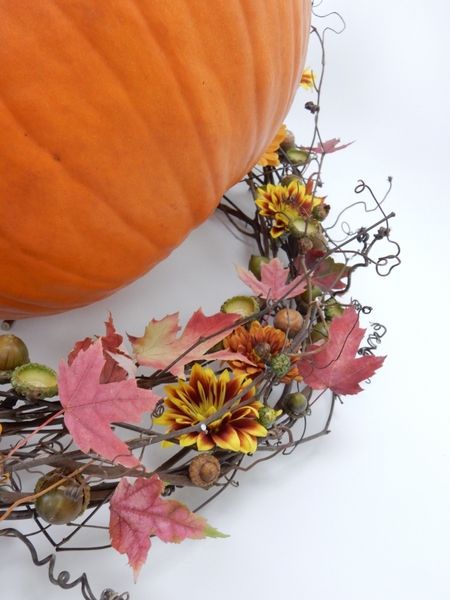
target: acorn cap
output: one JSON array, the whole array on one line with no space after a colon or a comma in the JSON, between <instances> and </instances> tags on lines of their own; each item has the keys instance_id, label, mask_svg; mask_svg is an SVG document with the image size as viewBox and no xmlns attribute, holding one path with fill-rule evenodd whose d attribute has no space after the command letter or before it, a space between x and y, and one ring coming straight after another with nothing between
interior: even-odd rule
<instances>
[{"instance_id":1,"label":"acorn cap","mask_svg":"<svg viewBox=\"0 0 450 600\"><path fill-rule=\"evenodd\" d=\"M254 297L250 296L246 296L235 296L225 301L220 308L221 312L226 313L233 313L238 314L242 317L249 317L254 314L258 313L260 311L260 307L258 303Z\"/></svg>"},{"instance_id":2,"label":"acorn cap","mask_svg":"<svg viewBox=\"0 0 450 600\"><path fill-rule=\"evenodd\" d=\"M200 454L193 459L189 465L189 477L194 484L200 487L207 488L213 485L220 477L220 469L221 469L219 461L213 456L209 454Z\"/></svg>"},{"instance_id":3,"label":"acorn cap","mask_svg":"<svg viewBox=\"0 0 450 600\"><path fill-rule=\"evenodd\" d=\"M289 231L294 237L299 238L306 236L314 236L319 230L319 225L314 219L310 219L306 221L301 217L296 217L289 222Z\"/></svg>"},{"instance_id":4,"label":"acorn cap","mask_svg":"<svg viewBox=\"0 0 450 600\"><path fill-rule=\"evenodd\" d=\"M57 375L55 371L49 367L45 365L34 363L29 363L15 368L11 377L11 383L15 390L19 393L31 400L37 400L54 396L58 394L57 379Z\"/></svg>"},{"instance_id":5,"label":"acorn cap","mask_svg":"<svg viewBox=\"0 0 450 600\"><path fill-rule=\"evenodd\" d=\"M287 150L286 154L293 165L305 164L310 161L311 156L309 152L305 150L298 149L294 147Z\"/></svg>"}]
</instances>

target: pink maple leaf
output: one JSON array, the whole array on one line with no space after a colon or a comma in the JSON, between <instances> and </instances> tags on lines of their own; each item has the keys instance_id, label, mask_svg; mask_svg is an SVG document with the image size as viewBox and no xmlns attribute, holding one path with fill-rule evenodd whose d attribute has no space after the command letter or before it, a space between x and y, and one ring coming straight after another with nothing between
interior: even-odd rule
<instances>
[{"instance_id":1,"label":"pink maple leaf","mask_svg":"<svg viewBox=\"0 0 450 600\"><path fill-rule=\"evenodd\" d=\"M141 421L141 413L154 410L159 397L151 391L138 388L135 379L125 379L121 381L101 384L99 380L105 363L102 344L100 340L80 351L69 366L64 360L59 364L58 375L58 387L61 404L64 408L64 422L74 441L83 452L93 451L106 459L130 468L140 465L139 459L132 455L127 445L114 434L110 427L110 423L125 421L137 423Z\"/></svg>"},{"instance_id":2,"label":"pink maple leaf","mask_svg":"<svg viewBox=\"0 0 450 600\"><path fill-rule=\"evenodd\" d=\"M106 330L106 335L98 338L102 341L103 355L105 359L105 363L100 376L100 383L105 383L124 380L127 376L134 377L136 372L136 368L134 363L128 354L123 344L123 337L116 332L111 313L108 320L109 321L105 322ZM96 340L88 337L81 341L77 342L68 357L68 365L70 366L80 351L89 348Z\"/></svg>"},{"instance_id":3,"label":"pink maple leaf","mask_svg":"<svg viewBox=\"0 0 450 600\"><path fill-rule=\"evenodd\" d=\"M325 347L316 354L297 362L298 371L303 377L305 383L315 390L322 390L329 389L337 394L344 395L351 395L359 393L362 389L359 383L373 376L376 370L382 366L386 357L377 357L369 355L356 358L357 351L366 330L359 327L358 315L354 307L347 307L341 317L333 317L330 327L328 344L321 343ZM308 350L315 350L321 347L318 343L309 347Z\"/></svg>"},{"instance_id":4,"label":"pink maple leaf","mask_svg":"<svg viewBox=\"0 0 450 600\"><path fill-rule=\"evenodd\" d=\"M182 335L178 338L176 336L180 329L178 313L168 315L159 321L154 319L148 324L142 337L128 336L139 364L159 369L164 369L176 361L169 369L172 374L180 378L185 379L184 367L188 362L206 359L210 360L236 358L236 353L225 350L210 353L205 357L205 353L217 343L223 339L228 332L223 332L224 328L231 330L234 323L241 317L237 314L221 313L206 317L200 308L192 316L188 322ZM194 349L188 350L206 336L210 339L200 342ZM240 356L240 360L250 361ZM217 332L222 330L222 334Z\"/></svg>"},{"instance_id":5,"label":"pink maple leaf","mask_svg":"<svg viewBox=\"0 0 450 600\"><path fill-rule=\"evenodd\" d=\"M165 486L156 473L149 479L140 477L135 480L134 485L123 478L119 483L110 502L110 523L109 527L112 547L122 554L127 554L136 581L140 570L146 559L151 546L150 535L156 536L164 542L170 542L179 543L187 538L196 539L202 539L206 537L228 537L210 526L203 517L192 512L183 504L174 500L159 498Z\"/></svg>"},{"instance_id":6,"label":"pink maple leaf","mask_svg":"<svg viewBox=\"0 0 450 600\"><path fill-rule=\"evenodd\" d=\"M324 142L319 142L318 146L309 148L307 147L300 147L304 150L310 151L314 152L318 154L327 154L344 149L345 148L354 143L354 141L349 143L338 146L337 144L341 141L338 137Z\"/></svg>"},{"instance_id":7,"label":"pink maple leaf","mask_svg":"<svg viewBox=\"0 0 450 600\"><path fill-rule=\"evenodd\" d=\"M288 283L286 282L290 274L289 269L285 267L279 258L273 258L267 263L261 263L261 280L257 279L253 273L236 264L237 275L243 282L251 288L254 293L261 296L266 299L275 300L282 298L291 298L300 294L306 289L307 282L303 277L299 276Z\"/></svg>"}]
</instances>

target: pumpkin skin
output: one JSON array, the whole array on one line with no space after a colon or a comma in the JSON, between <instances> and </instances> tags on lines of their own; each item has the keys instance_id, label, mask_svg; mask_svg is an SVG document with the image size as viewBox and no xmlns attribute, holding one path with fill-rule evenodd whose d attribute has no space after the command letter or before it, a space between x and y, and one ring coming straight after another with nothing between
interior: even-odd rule
<instances>
[{"instance_id":1,"label":"pumpkin skin","mask_svg":"<svg viewBox=\"0 0 450 600\"><path fill-rule=\"evenodd\" d=\"M135 280L167 256L196 227L209 217L225 192L252 168L269 145L288 111L300 81L309 36L311 0L229 0L222 2L191 0L0 0L0 126L2 131L0 193L0 254L3 258L0 280L0 319L14 319L54 314L96 302Z\"/></svg>"}]
</instances>

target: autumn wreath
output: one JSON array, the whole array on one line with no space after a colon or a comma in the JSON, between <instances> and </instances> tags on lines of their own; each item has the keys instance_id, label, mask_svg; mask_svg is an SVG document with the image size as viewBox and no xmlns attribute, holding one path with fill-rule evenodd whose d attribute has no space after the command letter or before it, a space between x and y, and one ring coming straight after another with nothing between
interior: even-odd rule
<instances>
[{"instance_id":1,"label":"autumn wreath","mask_svg":"<svg viewBox=\"0 0 450 600\"><path fill-rule=\"evenodd\" d=\"M100 506L110 504L109 534L112 546L127 557L136 579L146 560L154 535L168 542L187 538L224 537L202 517L175 498L178 489L193 486L206 489L209 501L233 483L239 473L271 457L293 451L299 445L328 432L335 401L342 396L362 392L361 383L372 377L385 360L374 352L385 330L375 323L367 334L360 324L360 315L371 311L349 296L354 274L360 268L371 266L383 276L399 263L399 246L390 239L390 218L366 184L359 182L355 192L368 195L380 218L353 231L341 226L342 240L333 237L340 215L328 226L330 206L322 192L321 174L325 157L346 147L337 139L322 141L319 128L320 79L308 68L299 85L316 93L316 101L305 103L314 123L312 141L299 144L284 124L267 151L243 181L248 195L238 204L226 195L218 209L242 236L252 238L255 250L246 266L237 266L237 277L249 287L248 295L227 298L213 316L206 316L199 307L182 329L177 313L149 322L140 335L130 336L126 345L109 315L104 334L76 342L67 360L62 360L56 372L44 365L30 362L25 343L9 332L0 337L0 408L1 458L0 517L2 521L33 520L50 540L49 528L76 522L75 532L87 525ZM20 538L29 548L35 564L50 563L50 579L64 588L75 584L54 576L54 555L39 561L30 536L12 527L3 528L0 535ZM306 421L325 393L330 397L326 421L319 430L306 435ZM146 458L154 445L170 449L164 462L149 470ZM23 489L24 475L43 469L43 475L33 481L34 489ZM84 598L95 598L84 574L78 579ZM104 590L102 599L129 597ZM135 437L124 442L119 430Z\"/></svg>"}]
</instances>

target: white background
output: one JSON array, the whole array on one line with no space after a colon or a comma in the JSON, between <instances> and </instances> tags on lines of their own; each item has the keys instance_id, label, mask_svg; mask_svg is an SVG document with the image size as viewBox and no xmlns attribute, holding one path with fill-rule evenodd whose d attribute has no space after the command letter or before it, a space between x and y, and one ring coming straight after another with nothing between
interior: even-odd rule
<instances>
[{"instance_id":1,"label":"white background","mask_svg":"<svg viewBox=\"0 0 450 600\"><path fill-rule=\"evenodd\" d=\"M352 295L375 308L370 318L383 323L389 329L379 350L389 358L364 392L338 405L331 434L299 448L292 456L272 460L239 477L241 487L229 490L201 512L213 526L232 536L223 540L187 541L178 546L155 541L135 586L126 558L109 549L103 553L59 555L58 566L66 566L73 576L86 569L95 594L107 587L130 591L132 600L162 600L170 596L191 600L267 598L314 600L438 600L450 597L450 492L449 465L450 395L448 389L448 287L449 157L448 76L450 7L447 2L324 0L317 13L340 12L348 25L342 35L326 34L327 62L321 113L322 139L340 137L343 142L357 141L346 150L329 156L323 174L324 190L335 213L354 200L353 187L363 178L381 199L387 187L386 178L393 175L394 187L385 207L398 215L392 222L392 237L402 245L402 265L387 278L378 278L373 271L356 276ZM66 357L76 340L102 331L110 309L119 332L140 335L148 321L179 310L183 323L201 304L206 314L215 313L225 298L247 290L236 278L232 262L246 264L250 250L235 240L215 215L163 264L141 280L106 301L65 315L16 323L13 332L28 343L32 359L56 367L61 357ZM18 541L2 539L1 596L6 599L80 599L80 589L65 592L47 582L45 569L32 566L26 549ZM312 117L301 107L314 96L301 89L286 122L296 133L298 142L308 145ZM320 69L318 45L313 43L306 65ZM339 20L332 16L327 23L339 28ZM370 222L351 223L356 227Z\"/></svg>"}]
</instances>

